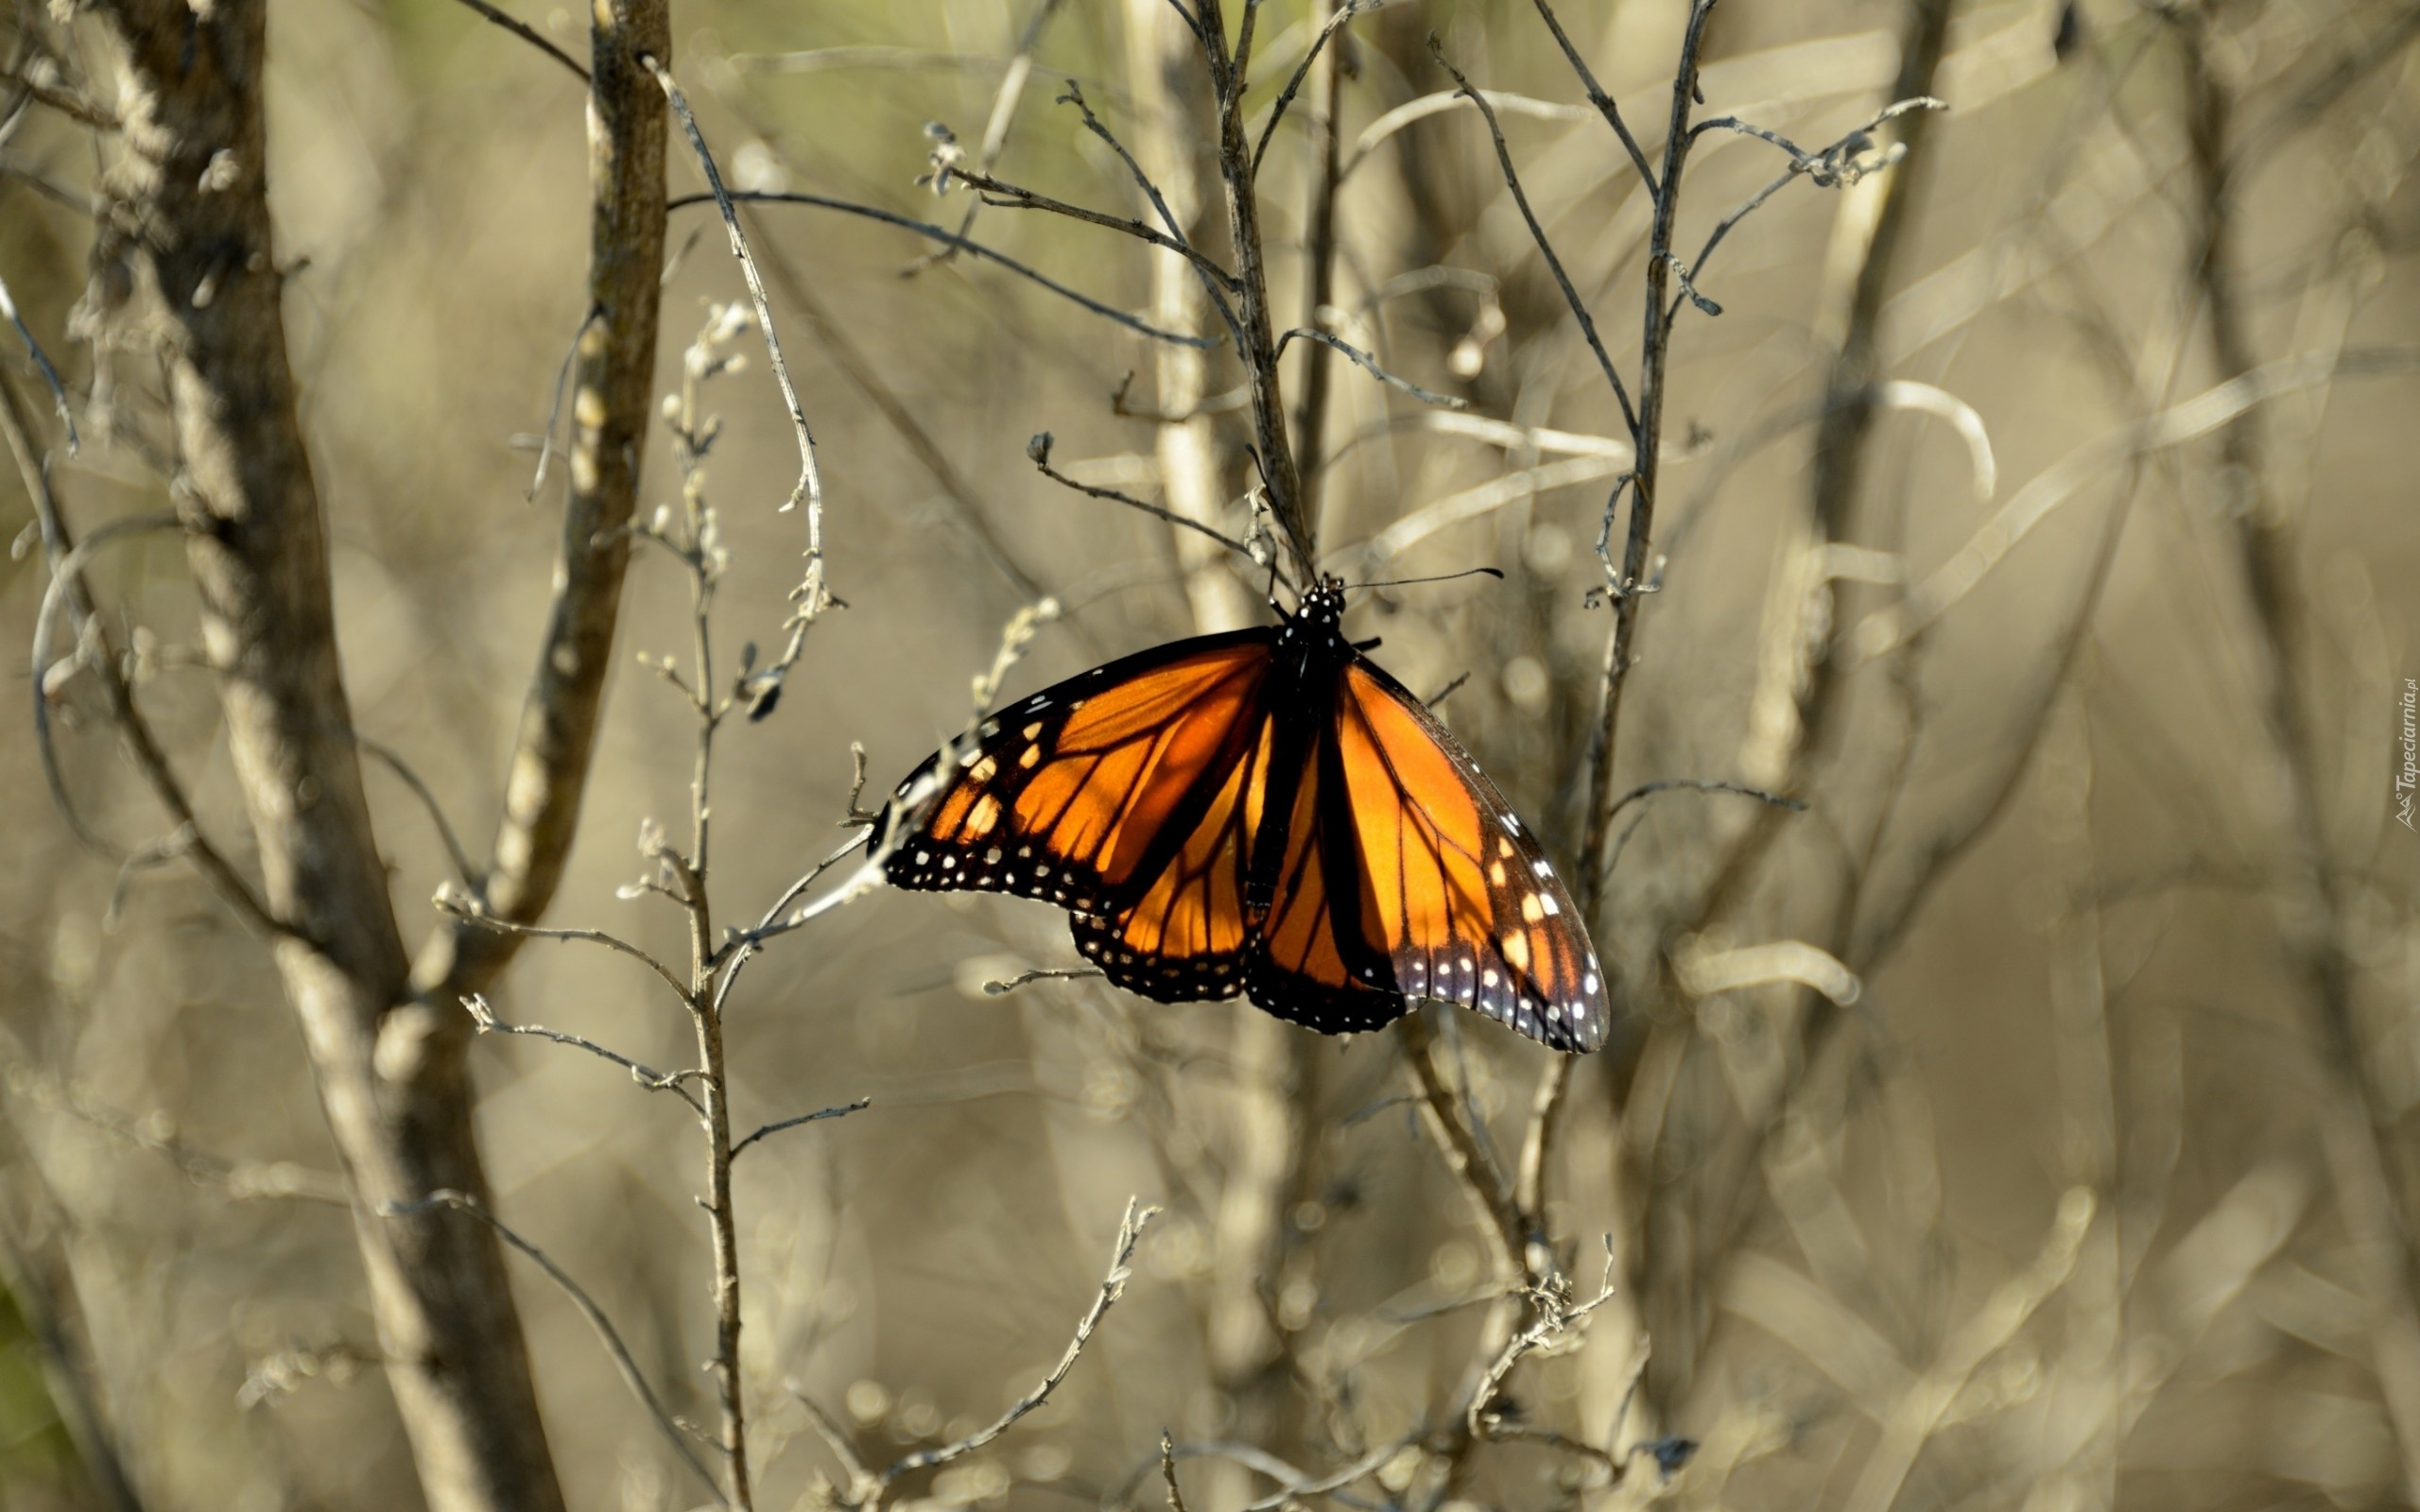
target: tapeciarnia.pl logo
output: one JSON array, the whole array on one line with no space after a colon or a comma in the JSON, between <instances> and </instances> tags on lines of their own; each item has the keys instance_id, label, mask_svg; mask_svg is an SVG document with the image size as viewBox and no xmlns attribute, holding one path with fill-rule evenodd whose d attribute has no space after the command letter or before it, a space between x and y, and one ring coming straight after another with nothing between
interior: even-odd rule
<instances>
[{"instance_id":1,"label":"tapeciarnia.pl logo","mask_svg":"<svg viewBox=\"0 0 2420 1512\"><path fill-rule=\"evenodd\" d=\"M2415 787L2420 787L2420 679L2406 678L2399 704L2400 720L2399 734L2402 760L2394 782L2396 818L2409 830L2415 830L2413 813Z\"/></svg>"}]
</instances>

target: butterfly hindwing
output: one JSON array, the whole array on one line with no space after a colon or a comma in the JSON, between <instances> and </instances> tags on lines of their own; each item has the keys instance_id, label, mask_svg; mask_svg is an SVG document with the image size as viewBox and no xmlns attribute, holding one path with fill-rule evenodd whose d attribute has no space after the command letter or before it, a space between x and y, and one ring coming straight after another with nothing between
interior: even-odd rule
<instances>
[{"instance_id":1,"label":"butterfly hindwing","mask_svg":"<svg viewBox=\"0 0 2420 1512\"><path fill-rule=\"evenodd\" d=\"M1344 792L1325 812L1351 816L1359 885L1357 909L1340 915L1341 928L1388 958L1392 988L1401 993L1471 1006L1560 1050L1592 1052L1603 1042L1609 1016L1596 960L1578 913L1541 849L1487 777L1424 704L1374 665L1357 657L1344 670L1333 729Z\"/></svg>"},{"instance_id":2,"label":"butterfly hindwing","mask_svg":"<svg viewBox=\"0 0 2420 1512\"><path fill-rule=\"evenodd\" d=\"M884 874L894 885L928 890L968 888L1003 891L1055 903L1077 913L1116 912L1135 902L1244 761L1258 728L1272 631L1257 628L1182 641L1107 664L1009 706L986 721L970 746L937 753L904 782L877 825L876 843L889 850ZM911 812L901 805L938 775L944 784L935 799ZM955 776L940 769L955 754Z\"/></svg>"},{"instance_id":3,"label":"butterfly hindwing","mask_svg":"<svg viewBox=\"0 0 2420 1512\"><path fill-rule=\"evenodd\" d=\"M1383 1028L1405 1012L1409 1003L1395 988L1393 966L1357 905L1340 912L1337 901L1362 897L1362 868L1355 820L1342 802L1347 790L1340 750L1329 721L1322 719L1308 743L1285 831L1283 858L1257 949L1249 963L1247 988L1252 1002L1274 1015L1330 1035Z\"/></svg>"}]
</instances>

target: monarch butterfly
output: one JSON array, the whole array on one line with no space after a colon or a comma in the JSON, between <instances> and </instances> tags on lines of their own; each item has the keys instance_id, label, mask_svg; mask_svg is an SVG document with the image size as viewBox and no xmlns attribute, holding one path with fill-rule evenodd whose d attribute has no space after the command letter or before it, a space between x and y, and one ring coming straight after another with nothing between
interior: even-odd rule
<instances>
[{"instance_id":1,"label":"monarch butterfly","mask_svg":"<svg viewBox=\"0 0 2420 1512\"><path fill-rule=\"evenodd\" d=\"M938 751L904 782L873 825L887 880L906 889L994 889L1066 908L1077 946L1114 984L1162 1003L1226 999L1241 991L1265 1011L1327 1034L1374 1030L1424 998L1471 1006L1560 1051L1589 1053L1604 1043L1610 1014L1586 928L1539 846L1493 784L1428 709L1342 636L1343 583L1324 577L1276 625L1184 639L1101 666L1008 707L983 722L969 747Z\"/></svg>"}]
</instances>

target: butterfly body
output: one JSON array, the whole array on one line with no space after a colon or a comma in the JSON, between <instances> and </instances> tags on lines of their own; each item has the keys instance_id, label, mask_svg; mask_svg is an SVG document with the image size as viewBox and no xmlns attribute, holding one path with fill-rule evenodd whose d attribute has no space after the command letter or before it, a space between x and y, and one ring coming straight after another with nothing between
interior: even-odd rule
<instances>
[{"instance_id":1,"label":"butterfly body","mask_svg":"<svg viewBox=\"0 0 2420 1512\"><path fill-rule=\"evenodd\" d=\"M905 888L1000 890L1066 908L1078 948L1115 984L1160 1002L1219 1000L1243 993L1267 1011L1329 1034L1378 1029L1423 997L1472 1006L1561 1050L1594 1051L1606 1036L1608 1005L1587 933L1544 854L1486 777L1427 710L1344 637L1342 587L1324 581L1276 625L1184 640L1112 662L1006 708L980 727L970 748L939 751L902 784L874 827L888 879Z\"/></svg>"}]
</instances>

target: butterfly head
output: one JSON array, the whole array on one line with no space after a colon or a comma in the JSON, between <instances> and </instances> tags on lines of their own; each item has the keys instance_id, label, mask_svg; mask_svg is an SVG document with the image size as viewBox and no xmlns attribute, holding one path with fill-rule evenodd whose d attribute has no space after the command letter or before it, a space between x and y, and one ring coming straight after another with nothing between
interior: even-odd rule
<instances>
[{"instance_id":1,"label":"butterfly head","mask_svg":"<svg viewBox=\"0 0 2420 1512\"><path fill-rule=\"evenodd\" d=\"M1308 590L1302 594L1294 610L1289 614L1281 613L1290 626L1308 631L1322 629L1332 630L1340 624L1345 607L1345 584L1341 578L1324 575Z\"/></svg>"}]
</instances>

